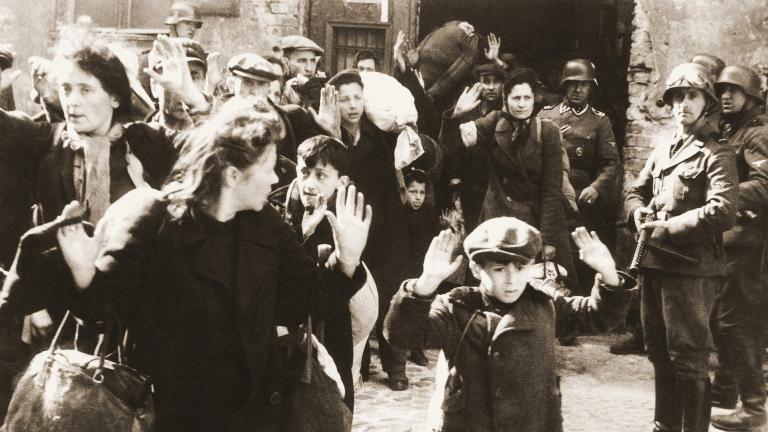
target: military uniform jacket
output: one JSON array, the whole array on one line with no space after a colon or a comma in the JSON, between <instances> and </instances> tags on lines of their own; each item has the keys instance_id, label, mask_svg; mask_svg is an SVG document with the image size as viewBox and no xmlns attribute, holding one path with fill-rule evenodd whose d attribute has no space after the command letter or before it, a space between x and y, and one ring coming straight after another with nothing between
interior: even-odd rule
<instances>
[{"instance_id":1,"label":"military uniform jacket","mask_svg":"<svg viewBox=\"0 0 768 432\"><path fill-rule=\"evenodd\" d=\"M557 294L553 298L529 286L518 300L504 312L497 309L493 302L476 287L460 287L436 298L421 298L410 293L406 286L413 281L406 281L393 300L384 325L385 336L396 346L411 350L437 348L444 350L451 370L443 400L442 431L477 432L562 432L561 404L555 349L555 319L573 320L578 330L586 332L605 331L623 321L632 290L611 288L596 282L589 297L567 297ZM620 288L632 288L633 281L626 278ZM463 342L459 342L466 327L467 331Z\"/></svg>"},{"instance_id":2,"label":"military uniform jacket","mask_svg":"<svg viewBox=\"0 0 768 432\"><path fill-rule=\"evenodd\" d=\"M758 248L763 246L765 234L765 219L768 207L768 117L763 114L761 108L755 108L728 121L724 118L721 127L728 142L736 154L736 162L738 173L738 209L740 214L733 228L724 234L725 246L735 248ZM752 212L758 216L753 219L747 216L747 212Z\"/></svg>"},{"instance_id":3,"label":"military uniform jacket","mask_svg":"<svg viewBox=\"0 0 768 432\"><path fill-rule=\"evenodd\" d=\"M718 141L719 135L709 123L703 121L701 126L694 134L679 136L667 142L659 143L649 157L644 167L630 187L625 200L625 208L630 229L636 229L632 215L637 208L647 206L653 201L653 208L668 220L667 234L661 233L661 238L655 239L661 246L681 251L699 261L694 264L675 259L653 248L647 248L641 267L658 269L681 274L703 276L725 275L723 254L722 233L733 225L736 214L737 190L738 178L734 154L730 147ZM681 147L672 155L671 147L681 141Z\"/></svg>"},{"instance_id":4,"label":"military uniform jacket","mask_svg":"<svg viewBox=\"0 0 768 432\"><path fill-rule=\"evenodd\" d=\"M566 101L556 105L544 107L538 115L542 118L551 120L559 126L563 136L565 150L569 158L571 170L570 180L578 196L583 188L591 186L597 190L601 197L610 197L614 192L619 159L612 128L609 118L603 113L588 105L579 112L566 105Z\"/></svg>"}]
</instances>

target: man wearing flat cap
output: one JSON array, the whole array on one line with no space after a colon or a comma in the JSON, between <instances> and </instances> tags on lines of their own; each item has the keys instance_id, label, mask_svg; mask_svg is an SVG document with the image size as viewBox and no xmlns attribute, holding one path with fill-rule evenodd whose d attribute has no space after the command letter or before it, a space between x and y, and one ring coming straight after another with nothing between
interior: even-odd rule
<instances>
[{"instance_id":1,"label":"man wearing flat cap","mask_svg":"<svg viewBox=\"0 0 768 432\"><path fill-rule=\"evenodd\" d=\"M317 71L318 62L324 53L324 49L310 39L299 35L284 36L280 42L283 53L283 60L286 72L286 81L283 93L283 103L298 104L305 107L312 106L318 110L320 90L327 80L325 74Z\"/></svg>"},{"instance_id":2,"label":"man wearing flat cap","mask_svg":"<svg viewBox=\"0 0 768 432\"><path fill-rule=\"evenodd\" d=\"M473 275L481 281L478 287L457 287L445 294L434 297L438 288L459 266L463 257L455 255L461 239L447 229L434 238L424 259L423 272L418 279L405 281L394 298L385 322L385 335L393 344L410 350L440 348L445 353L448 368L446 384L436 383L436 388L444 389L440 430L484 431L562 432L561 402L555 355L555 320L572 319L582 331L602 332L622 322L634 282L628 275L620 275L607 248L596 235L580 227L572 234L581 258L597 272L590 297L567 297L562 294L553 280L544 278L543 266L532 264L542 245L541 235L537 229L516 218L503 217L486 220L465 238L464 247Z\"/></svg>"}]
</instances>

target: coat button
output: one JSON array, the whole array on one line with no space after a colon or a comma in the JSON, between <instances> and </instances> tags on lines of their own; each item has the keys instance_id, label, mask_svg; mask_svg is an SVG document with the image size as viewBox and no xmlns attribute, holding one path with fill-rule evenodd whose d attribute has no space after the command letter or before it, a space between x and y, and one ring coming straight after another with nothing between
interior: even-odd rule
<instances>
[{"instance_id":1,"label":"coat button","mask_svg":"<svg viewBox=\"0 0 768 432\"><path fill-rule=\"evenodd\" d=\"M277 405L281 403L282 399L280 392L275 391L277 392L274 392L270 395L269 400L270 404L275 405Z\"/></svg>"},{"instance_id":2,"label":"coat button","mask_svg":"<svg viewBox=\"0 0 768 432\"><path fill-rule=\"evenodd\" d=\"M513 201L512 200L512 198L508 196L506 196L506 200L509 202Z\"/></svg>"},{"instance_id":3,"label":"coat button","mask_svg":"<svg viewBox=\"0 0 768 432\"><path fill-rule=\"evenodd\" d=\"M503 398L503 392L501 387L496 387L496 389L494 391L494 397L499 399L502 398Z\"/></svg>"},{"instance_id":4,"label":"coat button","mask_svg":"<svg viewBox=\"0 0 768 432\"><path fill-rule=\"evenodd\" d=\"M506 185L507 183L508 185L508 178L503 178L502 181L502 183Z\"/></svg>"},{"instance_id":5,"label":"coat button","mask_svg":"<svg viewBox=\"0 0 768 432\"><path fill-rule=\"evenodd\" d=\"M500 352L497 351L492 353L492 359L494 360L498 360L502 358L502 356Z\"/></svg>"}]
</instances>

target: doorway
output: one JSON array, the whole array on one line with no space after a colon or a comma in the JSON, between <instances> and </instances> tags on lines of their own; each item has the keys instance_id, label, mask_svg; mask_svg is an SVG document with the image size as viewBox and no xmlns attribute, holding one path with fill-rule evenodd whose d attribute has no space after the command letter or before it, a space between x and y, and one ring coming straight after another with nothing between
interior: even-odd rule
<instances>
[{"instance_id":1,"label":"doorway","mask_svg":"<svg viewBox=\"0 0 768 432\"><path fill-rule=\"evenodd\" d=\"M481 45L485 45L484 36L494 32L501 40L501 53L513 53L519 65L532 68L548 89L554 91L558 86L563 65L570 58L587 58L596 64L599 87L593 102L596 108L606 112L612 120L618 146L623 149L628 101L627 70L629 63L634 0L422 0L419 15L419 41L446 22L454 20L468 21L483 36Z\"/></svg>"}]
</instances>

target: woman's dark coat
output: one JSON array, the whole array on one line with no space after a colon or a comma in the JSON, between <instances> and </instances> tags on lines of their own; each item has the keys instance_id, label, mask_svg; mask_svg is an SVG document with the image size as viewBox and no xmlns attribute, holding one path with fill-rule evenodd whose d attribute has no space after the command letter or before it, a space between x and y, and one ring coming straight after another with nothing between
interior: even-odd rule
<instances>
[{"instance_id":1,"label":"woman's dark coat","mask_svg":"<svg viewBox=\"0 0 768 432\"><path fill-rule=\"evenodd\" d=\"M92 285L84 292L82 316L93 313L89 320L97 320L105 303L114 308L130 330L129 363L150 375L155 383L158 422L157 431L262 431L279 430L282 413L282 372L278 358L270 354L276 325L294 327L304 322L311 309L319 318L334 313L365 283L365 272L359 267L352 280L336 270L318 270L315 263L303 250L291 228L274 209L268 206L259 212L240 212L235 216L236 251L222 250L215 239L209 238L203 225L193 212L174 222L167 214L165 202L157 191L140 189L130 193L109 209L102 222L109 227L108 238L97 262L98 271ZM221 257L233 252L233 259L228 262Z\"/></svg>"}]
</instances>

